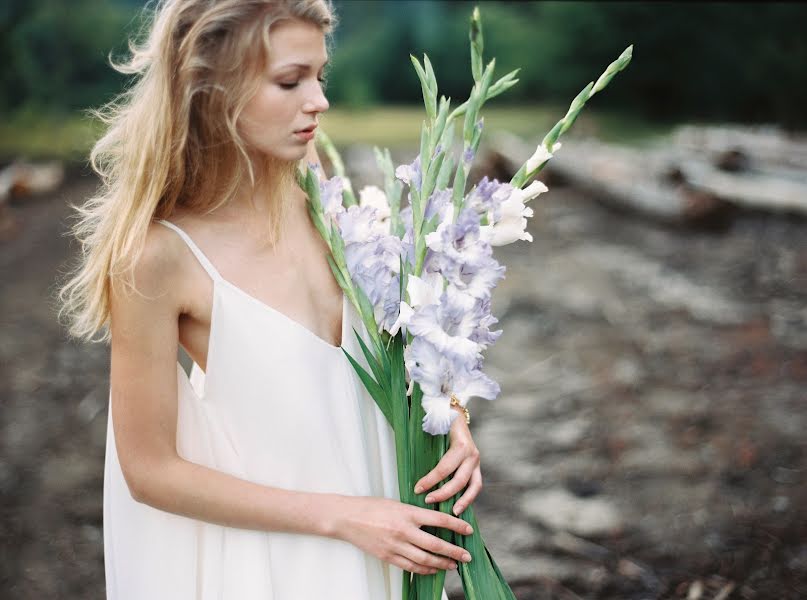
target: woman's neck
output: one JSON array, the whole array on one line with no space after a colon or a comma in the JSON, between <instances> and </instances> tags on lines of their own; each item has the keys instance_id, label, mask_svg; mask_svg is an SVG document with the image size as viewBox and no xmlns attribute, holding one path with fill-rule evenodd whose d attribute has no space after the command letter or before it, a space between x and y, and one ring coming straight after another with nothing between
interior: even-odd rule
<instances>
[{"instance_id":1,"label":"woman's neck","mask_svg":"<svg viewBox=\"0 0 807 600\"><path fill-rule=\"evenodd\" d=\"M279 204L285 204L288 211L298 213L305 209L304 195L296 182L297 163L285 161L269 157L258 158L252 157L252 166L254 178L254 183L248 179L244 180L226 205L222 207L228 214L239 215L249 220L256 219L260 220L270 215L274 214Z\"/></svg>"}]
</instances>

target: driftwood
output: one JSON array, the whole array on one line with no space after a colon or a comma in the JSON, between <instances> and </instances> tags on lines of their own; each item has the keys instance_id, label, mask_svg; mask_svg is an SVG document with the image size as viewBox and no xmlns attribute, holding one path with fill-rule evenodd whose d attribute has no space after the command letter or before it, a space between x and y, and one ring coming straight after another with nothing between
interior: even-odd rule
<instances>
[{"instance_id":1,"label":"driftwood","mask_svg":"<svg viewBox=\"0 0 807 600\"><path fill-rule=\"evenodd\" d=\"M609 204L635 211L662 221L679 222L697 221L711 217L725 206L710 193L704 193L670 177L671 167L658 155L649 155L630 148L590 141L564 141L563 146L548 163L544 170L548 178L559 178L591 194L596 198ZM535 149L511 134L498 132L492 136L487 150L495 155L497 161L506 163L514 173Z\"/></svg>"},{"instance_id":2,"label":"driftwood","mask_svg":"<svg viewBox=\"0 0 807 600\"><path fill-rule=\"evenodd\" d=\"M807 178L777 170L766 171L750 170L733 173L722 170L706 161L693 158L678 158L677 166L684 180L693 188L731 203L755 209L776 211L783 210L801 213L807 215Z\"/></svg>"},{"instance_id":3,"label":"driftwood","mask_svg":"<svg viewBox=\"0 0 807 600\"><path fill-rule=\"evenodd\" d=\"M46 193L55 189L63 182L65 172L62 163L56 162L37 164L22 162L15 162L4 168L0 173L0 199L5 191L7 197L18 198Z\"/></svg>"},{"instance_id":4,"label":"driftwood","mask_svg":"<svg viewBox=\"0 0 807 600\"><path fill-rule=\"evenodd\" d=\"M0 170L0 240L12 237L17 232L18 224L9 206L12 200L16 201L20 198L42 194L54 190L64 181L64 166L58 162L39 164L20 162L15 162Z\"/></svg>"},{"instance_id":5,"label":"driftwood","mask_svg":"<svg viewBox=\"0 0 807 600\"><path fill-rule=\"evenodd\" d=\"M688 222L711 219L731 205L769 211L786 211L807 215L807 168L796 168L802 156L807 157L807 144L793 139L782 139L778 146L766 129L758 143L752 143L754 134L741 130L713 128L702 135L688 126L675 131L667 142L648 148L636 148L611 144L589 139L564 140L563 146L547 164L545 170L549 178L557 176L607 202L667 221ZM488 148L493 163L506 164L514 173L535 149L513 134L499 132L491 136ZM697 146L701 138L705 145Z\"/></svg>"},{"instance_id":6,"label":"driftwood","mask_svg":"<svg viewBox=\"0 0 807 600\"><path fill-rule=\"evenodd\" d=\"M779 169L797 172L807 178L807 138L789 135L777 127L769 126L746 127L734 126L706 126L684 125L676 129L671 136L672 146L685 151L709 155L717 166L722 166L728 170L732 170L731 157L736 157L738 170L752 169L756 167L764 170ZM726 164L720 165L721 159Z\"/></svg>"}]
</instances>

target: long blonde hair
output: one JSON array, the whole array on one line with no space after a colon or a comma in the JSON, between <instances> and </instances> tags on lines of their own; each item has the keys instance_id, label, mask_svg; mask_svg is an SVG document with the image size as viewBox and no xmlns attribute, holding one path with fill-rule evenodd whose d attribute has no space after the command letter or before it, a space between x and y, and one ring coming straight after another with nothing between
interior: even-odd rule
<instances>
[{"instance_id":1,"label":"long blonde hair","mask_svg":"<svg viewBox=\"0 0 807 600\"><path fill-rule=\"evenodd\" d=\"M162 0L157 2L148 24L146 41L139 45L130 41L131 58L124 64L111 64L118 71L135 76L135 82L114 100L91 113L108 126L91 151L90 163L102 180L98 192L79 207L72 230L81 247L79 263L59 292L60 317L67 317L70 335L89 340L109 341L110 288L112 275L122 274L126 283L133 288L132 269L144 246L149 225L154 219L167 218L177 205L196 211L209 212L228 202L245 182L255 186L254 166L236 125L240 114L257 89L260 73L266 68L270 26L277 21L294 17L317 25L328 35L336 22L331 0ZM283 193L276 193L270 214L269 239L277 240L284 212ZM287 169L283 181L273 187L293 183L293 170Z\"/></svg>"}]
</instances>

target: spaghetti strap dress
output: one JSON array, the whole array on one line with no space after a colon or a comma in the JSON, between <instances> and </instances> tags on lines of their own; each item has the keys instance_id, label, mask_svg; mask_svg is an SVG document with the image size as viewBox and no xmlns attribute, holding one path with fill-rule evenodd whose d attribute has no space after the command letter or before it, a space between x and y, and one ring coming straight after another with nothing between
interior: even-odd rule
<instances>
[{"instance_id":1,"label":"spaghetti strap dress","mask_svg":"<svg viewBox=\"0 0 807 600\"><path fill-rule=\"evenodd\" d=\"M186 233L170 221L158 221L180 235L213 281L213 299L206 373L194 363L189 377L178 361L177 453L185 459L259 484L298 491L399 499L393 430L353 370L341 348L327 342L296 321L225 280ZM344 541L314 535L233 528L165 512L133 499L123 476L117 455L110 403L108 415L104 479L103 526L107 600L401 600L402 570ZM364 362L353 328L367 339L361 318L343 294L341 344L352 356Z\"/></svg>"}]
</instances>

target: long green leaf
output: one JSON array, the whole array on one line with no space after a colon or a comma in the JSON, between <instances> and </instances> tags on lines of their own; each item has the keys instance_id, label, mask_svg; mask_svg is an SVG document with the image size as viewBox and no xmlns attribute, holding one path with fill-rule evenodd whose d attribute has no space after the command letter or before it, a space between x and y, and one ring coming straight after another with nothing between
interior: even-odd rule
<instances>
[{"instance_id":1,"label":"long green leaf","mask_svg":"<svg viewBox=\"0 0 807 600\"><path fill-rule=\"evenodd\" d=\"M421 84L422 89L422 93L427 114L431 120L434 118L436 113L436 91L432 92L432 86L429 81L429 78L418 60L415 56L410 54L410 58Z\"/></svg>"},{"instance_id":2,"label":"long green leaf","mask_svg":"<svg viewBox=\"0 0 807 600\"><path fill-rule=\"evenodd\" d=\"M387 395L381 387L363 367L343 348L343 352L346 356L361 380L368 392L374 400L386 418L388 422L392 423L393 418Z\"/></svg>"},{"instance_id":3,"label":"long green leaf","mask_svg":"<svg viewBox=\"0 0 807 600\"><path fill-rule=\"evenodd\" d=\"M415 466L414 480L418 480L432 470L443 456L447 448L447 435L430 435L422 430L422 421L425 413L422 407L422 392L417 384L412 397L412 403L410 425L410 434L412 438L414 462ZM421 593L420 597L430 600L440 600L445 579L445 571L439 571L433 575L415 575L415 585ZM426 531L450 543L454 532L444 528L424 527ZM417 496L419 506L445 512L444 503L437 505L425 505L425 494Z\"/></svg>"},{"instance_id":4,"label":"long green leaf","mask_svg":"<svg viewBox=\"0 0 807 600\"><path fill-rule=\"evenodd\" d=\"M498 577L501 592L503 600L517 600L514 594L505 579L488 548L485 545L485 549L489 561Z\"/></svg>"},{"instance_id":5,"label":"long green leaf","mask_svg":"<svg viewBox=\"0 0 807 600\"><path fill-rule=\"evenodd\" d=\"M366 361L373 372L375 379L388 395L387 387L389 384L389 377L376 357L372 353L362 338L354 328L354 332Z\"/></svg>"},{"instance_id":6,"label":"long green leaf","mask_svg":"<svg viewBox=\"0 0 807 600\"><path fill-rule=\"evenodd\" d=\"M508 583L500 581L493 565L490 560L488 551L484 543L478 523L475 517L473 507L469 506L461 515L463 519L469 522L474 530L473 534L466 536L454 535L454 543L466 549L472 555L472 561L468 563L458 563L459 571L467 600L503 600L507 597L505 589Z\"/></svg>"},{"instance_id":7,"label":"long green leaf","mask_svg":"<svg viewBox=\"0 0 807 600\"><path fill-rule=\"evenodd\" d=\"M346 282L342 272L338 265L336 263L331 255L325 255L328 262L332 272L337 282L343 290L347 290L350 288Z\"/></svg>"}]
</instances>

